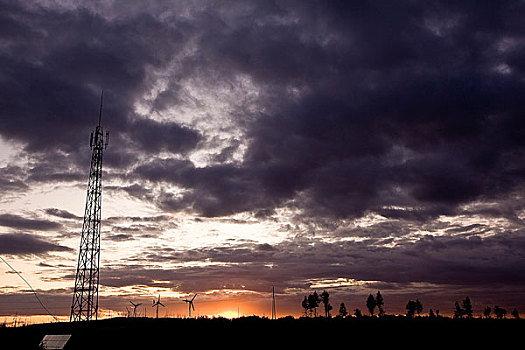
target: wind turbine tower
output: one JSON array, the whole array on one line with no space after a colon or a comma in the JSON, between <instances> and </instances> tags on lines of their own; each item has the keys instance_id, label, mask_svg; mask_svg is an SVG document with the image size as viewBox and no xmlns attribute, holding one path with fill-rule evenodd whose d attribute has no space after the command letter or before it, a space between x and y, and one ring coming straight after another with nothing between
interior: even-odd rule
<instances>
[{"instance_id":1,"label":"wind turbine tower","mask_svg":"<svg viewBox=\"0 0 525 350\"><path fill-rule=\"evenodd\" d=\"M71 311L70 316L70 321L79 321L97 319L98 315L99 268L100 260L100 235L102 188L101 180L102 174L102 165L103 153L108 144L109 138L109 132L104 133L101 123L103 100L103 92L101 98L98 124L95 129L91 134L90 143L90 147L92 151L91 163L89 175L85 210L79 252Z\"/></svg>"},{"instance_id":2,"label":"wind turbine tower","mask_svg":"<svg viewBox=\"0 0 525 350\"><path fill-rule=\"evenodd\" d=\"M136 304L131 301L129 302L132 304L133 308L133 317L136 317L137 313L136 312L138 306L142 305L142 303L140 303Z\"/></svg>"},{"instance_id":3,"label":"wind turbine tower","mask_svg":"<svg viewBox=\"0 0 525 350\"><path fill-rule=\"evenodd\" d=\"M153 300L153 304L152 307L155 307L156 305L156 317L158 320L158 315L159 305L163 307L165 307L165 305L160 302L160 293L157 300L158 301Z\"/></svg>"},{"instance_id":4,"label":"wind turbine tower","mask_svg":"<svg viewBox=\"0 0 525 350\"><path fill-rule=\"evenodd\" d=\"M191 300L184 299L183 301L188 303L189 313L189 318L191 318L191 313L192 309L195 310L193 302L195 298L197 295L196 293Z\"/></svg>"}]
</instances>

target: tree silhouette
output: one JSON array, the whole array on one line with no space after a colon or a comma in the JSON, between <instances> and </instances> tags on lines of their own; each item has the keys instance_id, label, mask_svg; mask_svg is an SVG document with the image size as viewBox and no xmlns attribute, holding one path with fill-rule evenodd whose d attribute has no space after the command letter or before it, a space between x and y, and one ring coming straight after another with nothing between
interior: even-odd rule
<instances>
[{"instance_id":1,"label":"tree silhouette","mask_svg":"<svg viewBox=\"0 0 525 350\"><path fill-rule=\"evenodd\" d=\"M332 307L329 302L329 293L325 291L324 290L322 294L321 292L321 299L324 306L325 312L325 317L329 318L330 316L330 310L332 310Z\"/></svg>"},{"instance_id":2,"label":"tree silhouette","mask_svg":"<svg viewBox=\"0 0 525 350\"><path fill-rule=\"evenodd\" d=\"M347 314L347 310L346 307L344 303L341 303L340 306L339 311L339 315L344 318L345 317L346 317L348 313Z\"/></svg>"},{"instance_id":3,"label":"tree silhouette","mask_svg":"<svg viewBox=\"0 0 525 350\"><path fill-rule=\"evenodd\" d=\"M429 318L435 318L436 316L434 313L434 312L431 308L429 311Z\"/></svg>"},{"instance_id":4,"label":"tree silhouette","mask_svg":"<svg viewBox=\"0 0 525 350\"><path fill-rule=\"evenodd\" d=\"M515 318L518 319L520 318L519 314L519 310L518 312L517 308L514 308L512 312L511 311L511 315Z\"/></svg>"},{"instance_id":5,"label":"tree silhouette","mask_svg":"<svg viewBox=\"0 0 525 350\"><path fill-rule=\"evenodd\" d=\"M305 315L306 316L308 316L308 311L309 307L307 298L305 295L304 299L301 304L304 309Z\"/></svg>"},{"instance_id":6,"label":"tree silhouette","mask_svg":"<svg viewBox=\"0 0 525 350\"><path fill-rule=\"evenodd\" d=\"M412 300L409 300L406 306L406 316L410 318L411 318L415 315L416 309L416 302Z\"/></svg>"},{"instance_id":7,"label":"tree silhouette","mask_svg":"<svg viewBox=\"0 0 525 350\"><path fill-rule=\"evenodd\" d=\"M384 303L384 300L379 290L376 295L376 300L375 298L376 305L378 308L378 312L379 316L383 316L384 315L384 311L383 307Z\"/></svg>"},{"instance_id":8,"label":"tree silhouette","mask_svg":"<svg viewBox=\"0 0 525 350\"><path fill-rule=\"evenodd\" d=\"M464 314L464 310L462 308L459 304L457 300L455 303L454 318L459 319L457 318L462 318Z\"/></svg>"},{"instance_id":9,"label":"tree silhouette","mask_svg":"<svg viewBox=\"0 0 525 350\"><path fill-rule=\"evenodd\" d=\"M493 311L496 316L497 319L501 319L505 318L505 316L507 312L505 309L501 308L497 305L495 305Z\"/></svg>"},{"instance_id":10,"label":"tree silhouette","mask_svg":"<svg viewBox=\"0 0 525 350\"><path fill-rule=\"evenodd\" d=\"M319 307L321 300L320 296L314 291L312 301L313 299L314 312L316 318L317 316L317 307Z\"/></svg>"},{"instance_id":11,"label":"tree silhouette","mask_svg":"<svg viewBox=\"0 0 525 350\"><path fill-rule=\"evenodd\" d=\"M484 310L483 314L485 318L491 318L491 316L492 310L490 306L486 306Z\"/></svg>"},{"instance_id":12,"label":"tree silhouette","mask_svg":"<svg viewBox=\"0 0 525 350\"><path fill-rule=\"evenodd\" d=\"M416 299L415 304L415 308L418 315L419 317L420 315L423 310L423 306L419 300L420 299Z\"/></svg>"},{"instance_id":13,"label":"tree silhouette","mask_svg":"<svg viewBox=\"0 0 525 350\"><path fill-rule=\"evenodd\" d=\"M354 310L354 314L356 318L360 318L362 317L362 313L360 309L358 308L357 308Z\"/></svg>"},{"instance_id":14,"label":"tree silhouette","mask_svg":"<svg viewBox=\"0 0 525 350\"><path fill-rule=\"evenodd\" d=\"M376 302L376 300L372 294L370 294L367 299L366 304L367 307L372 317L374 314L374 310L377 305Z\"/></svg>"},{"instance_id":15,"label":"tree silhouette","mask_svg":"<svg viewBox=\"0 0 525 350\"><path fill-rule=\"evenodd\" d=\"M469 297L467 296L463 301L462 306L463 312L467 317L468 318L472 318L473 316L473 314L472 305Z\"/></svg>"},{"instance_id":16,"label":"tree silhouette","mask_svg":"<svg viewBox=\"0 0 525 350\"><path fill-rule=\"evenodd\" d=\"M312 309L314 312L314 317L317 317L317 308L319 305L321 301L321 300L318 294L314 290L314 293L309 295L307 299L308 307L311 313Z\"/></svg>"}]
</instances>

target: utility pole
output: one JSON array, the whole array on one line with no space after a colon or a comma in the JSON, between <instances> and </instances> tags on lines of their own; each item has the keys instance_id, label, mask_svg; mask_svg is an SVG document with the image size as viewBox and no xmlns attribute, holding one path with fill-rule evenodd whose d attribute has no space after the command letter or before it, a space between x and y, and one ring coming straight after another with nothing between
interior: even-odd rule
<instances>
[{"instance_id":1,"label":"utility pole","mask_svg":"<svg viewBox=\"0 0 525 350\"><path fill-rule=\"evenodd\" d=\"M73 298L71 308L70 321L79 321L97 319L98 315L99 268L100 260L100 234L101 212L102 186L101 181L103 152L107 147L109 139L109 131L104 135L103 128L101 124L103 101L103 91L101 95L99 117L98 124L95 129L91 134L90 141L90 147L92 151L91 163L88 182L86 202L75 281Z\"/></svg>"},{"instance_id":2,"label":"utility pole","mask_svg":"<svg viewBox=\"0 0 525 350\"><path fill-rule=\"evenodd\" d=\"M273 286L272 289L272 314L271 319L274 320L278 317L276 315L275 298L275 290Z\"/></svg>"}]
</instances>

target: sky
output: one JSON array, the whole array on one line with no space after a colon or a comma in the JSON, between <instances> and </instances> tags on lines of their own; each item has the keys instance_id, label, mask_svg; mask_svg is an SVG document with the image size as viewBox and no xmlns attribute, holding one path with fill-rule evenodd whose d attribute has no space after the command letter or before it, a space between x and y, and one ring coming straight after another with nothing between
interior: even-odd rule
<instances>
[{"instance_id":1,"label":"sky","mask_svg":"<svg viewBox=\"0 0 525 350\"><path fill-rule=\"evenodd\" d=\"M102 124L111 137L104 155L99 316L125 314L130 301L144 303L142 311L153 317L152 299L161 294L160 316L187 316L186 298L197 293L194 316L271 315L271 289L275 285L277 316L301 316L304 295L328 290L335 314L343 301L348 310L365 309L366 296L382 291L386 314L404 313L407 300L421 300L426 314L430 308L451 315L455 303L469 295L477 315L488 305L525 310L525 21L524 1L257 1L9 0L0 3L0 255L25 277L53 315L69 316L85 202L90 158L89 137L98 120L100 93L104 91ZM46 314L23 281L4 264L0 265L0 316Z\"/></svg>"}]
</instances>

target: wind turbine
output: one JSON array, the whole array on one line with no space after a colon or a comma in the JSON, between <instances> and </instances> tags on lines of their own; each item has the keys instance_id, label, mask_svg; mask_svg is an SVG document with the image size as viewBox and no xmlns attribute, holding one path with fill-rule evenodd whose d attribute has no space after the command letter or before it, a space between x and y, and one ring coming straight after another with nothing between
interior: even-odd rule
<instances>
[{"instance_id":1,"label":"wind turbine","mask_svg":"<svg viewBox=\"0 0 525 350\"><path fill-rule=\"evenodd\" d=\"M183 301L188 303L189 313L189 318L191 318L191 311L192 309L195 310L194 306L193 301L197 295L197 293L196 293L191 300L184 299Z\"/></svg>"},{"instance_id":2,"label":"wind turbine","mask_svg":"<svg viewBox=\"0 0 525 350\"><path fill-rule=\"evenodd\" d=\"M158 309L159 305L163 306L164 307L166 306L160 302L160 293L157 300L158 301L153 300L153 304L152 307L155 307L156 305L156 317L158 320Z\"/></svg>"},{"instance_id":3,"label":"wind turbine","mask_svg":"<svg viewBox=\"0 0 525 350\"><path fill-rule=\"evenodd\" d=\"M136 317L136 310L138 306L142 305L142 303L140 303L136 304L131 301L129 302L132 304L133 308L133 317Z\"/></svg>"}]
</instances>

